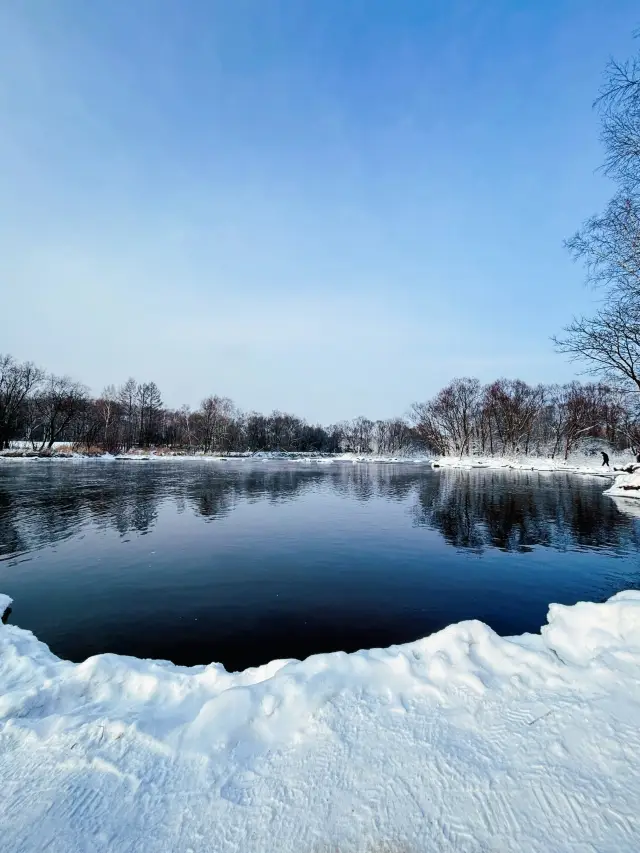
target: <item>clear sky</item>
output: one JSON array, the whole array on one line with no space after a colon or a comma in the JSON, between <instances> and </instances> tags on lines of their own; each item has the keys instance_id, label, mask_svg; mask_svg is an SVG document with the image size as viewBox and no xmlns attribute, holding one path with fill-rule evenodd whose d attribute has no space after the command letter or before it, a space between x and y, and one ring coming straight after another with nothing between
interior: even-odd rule
<instances>
[{"instance_id":1,"label":"clear sky","mask_svg":"<svg viewBox=\"0 0 640 853\"><path fill-rule=\"evenodd\" d=\"M155 380L169 405L194 404L208 393L228 395L244 409L284 409L325 423L362 414L379 418L404 413L411 402L429 397L453 376L519 377L532 382L568 381L576 370L554 351L548 337L595 301L561 244L611 193L611 185L595 170L602 158L593 102L609 55L625 58L638 48L631 35L640 22L638 2L594 0L396 0L109 0L3 0L0 14L0 350L83 380L97 393L107 383Z\"/></svg>"}]
</instances>

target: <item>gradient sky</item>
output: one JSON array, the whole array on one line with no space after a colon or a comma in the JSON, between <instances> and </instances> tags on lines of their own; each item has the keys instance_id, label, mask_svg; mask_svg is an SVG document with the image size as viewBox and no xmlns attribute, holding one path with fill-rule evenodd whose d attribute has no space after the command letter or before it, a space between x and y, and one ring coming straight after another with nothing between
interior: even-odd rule
<instances>
[{"instance_id":1,"label":"gradient sky","mask_svg":"<svg viewBox=\"0 0 640 853\"><path fill-rule=\"evenodd\" d=\"M631 35L640 22L638 2L594 0L481 0L477 2L422 0L130 0L4 0L0 6L0 350L85 381L95 391L129 377L158 382L167 405L196 404L208 392L230 396L243 408L288 410L324 423L361 414L379 418L404 413L411 402L429 397L453 376L520 377L531 382L567 381L577 370L554 351L548 337L595 302L561 243L612 194L611 184L595 170L603 158L592 104L608 57L626 58L638 47Z\"/></svg>"}]
</instances>

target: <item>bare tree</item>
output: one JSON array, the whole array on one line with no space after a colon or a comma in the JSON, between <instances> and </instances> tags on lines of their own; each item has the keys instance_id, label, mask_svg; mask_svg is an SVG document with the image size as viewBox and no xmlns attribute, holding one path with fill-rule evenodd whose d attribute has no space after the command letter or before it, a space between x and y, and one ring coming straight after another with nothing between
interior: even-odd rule
<instances>
[{"instance_id":1,"label":"bare tree","mask_svg":"<svg viewBox=\"0 0 640 853\"><path fill-rule=\"evenodd\" d=\"M414 441L414 435L408 423L403 418L394 418L385 420L375 421L373 443L378 454L392 454L401 453L409 449L412 445Z\"/></svg>"},{"instance_id":2,"label":"bare tree","mask_svg":"<svg viewBox=\"0 0 640 853\"><path fill-rule=\"evenodd\" d=\"M114 385L108 385L103 389L102 394L95 402L95 405L97 418L101 425L101 439L104 450L114 450L118 449L117 421L118 417L118 404L117 393Z\"/></svg>"},{"instance_id":3,"label":"bare tree","mask_svg":"<svg viewBox=\"0 0 640 853\"><path fill-rule=\"evenodd\" d=\"M483 409L489 420L491 450L498 449L493 438L495 432L501 451L507 453L528 453L535 421L542 409L544 398L544 388L540 385L533 388L521 380L512 380L500 379L486 387L484 392ZM480 422L484 422L481 415Z\"/></svg>"},{"instance_id":4,"label":"bare tree","mask_svg":"<svg viewBox=\"0 0 640 853\"><path fill-rule=\"evenodd\" d=\"M634 455L640 453L640 405L636 396L637 395L633 395L633 399L627 400L620 413L619 426L619 435L633 451Z\"/></svg>"},{"instance_id":5,"label":"bare tree","mask_svg":"<svg viewBox=\"0 0 640 853\"><path fill-rule=\"evenodd\" d=\"M462 378L454 380L437 394L431 401L421 404L414 404L412 408L412 417L416 432L422 441L430 448L442 454L454 453L461 455L471 452L472 444L480 407L480 382L473 378Z\"/></svg>"},{"instance_id":6,"label":"bare tree","mask_svg":"<svg viewBox=\"0 0 640 853\"><path fill-rule=\"evenodd\" d=\"M344 449L349 452L353 452L359 454L367 454L371 452L374 435L374 422L364 416L360 416L349 422L344 422L341 426L344 439Z\"/></svg>"},{"instance_id":7,"label":"bare tree","mask_svg":"<svg viewBox=\"0 0 640 853\"><path fill-rule=\"evenodd\" d=\"M576 318L566 329L566 338L555 339L558 350L569 355L571 359L586 362L590 373L602 376L613 383L630 383L636 390L640 390L640 302L632 298L614 299L608 307L601 310L592 318Z\"/></svg>"},{"instance_id":8,"label":"bare tree","mask_svg":"<svg viewBox=\"0 0 640 853\"><path fill-rule=\"evenodd\" d=\"M89 400L88 388L66 376L59 377L52 374L47 377L42 388L33 398L34 424L35 430L40 434L40 451L46 447L50 449L57 440L65 438L65 432L88 404Z\"/></svg>"},{"instance_id":9,"label":"bare tree","mask_svg":"<svg viewBox=\"0 0 640 853\"><path fill-rule=\"evenodd\" d=\"M188 445L189 452L191 452L193 448L192 413L188 405L184 404L180 410L180 415L184 423L185 434Z\"/></svg>"},{"instance_id":10,"label":"bare tree","mask_svg":"<svg viewBox=\"0 0 640 853\"><path fill-rule=\"evenodd\" d=\"M120 408L123 434L122 439L125 450L129 450L135 443L137 415L136 395L137 391L137 384L134 378L129 378L118 390L117 398Z\"/></svg>"},{"instance_id":11,"label":"bare tree","mask_svg":"<svg viewBox=\"0 0 640 853\"><path fill-rule=\"evenodd\" d=\"M261 451L269 449L267 433L267 420L264 415L252 411L246 418L245 425L246 447L252 450Z\"/></svg>"},{"instance_id":12,"label":"bare tree","mask_svg":"<svg viewBox=\"0 0 640 853\"><path fill-rule=\"evenodd\" d=\"M447 455L450 449L445 433L441 430L440 426L432 412L432 404L430 400L422 403L413 403L410 409L409 416L418 442L427 449L439 455Z\"/></svg>"},{"instance_id":13,"label":"bare tree","mask_svg":"<svg viewBox=\"0 0 640 853\"><path fill-rule=\"evenodd\" d=\"M205 398L202 402L199 410L202 417L203 441L205 452L213 452L227 449L228 435L231 423L237 411L231 399L215 395Z\"/></svg>"},{"instance_id":14,"label":"bare tree","mask_svg":"<svg viewBox=\"0 0 640 853\"><path fill-rule=\"evenodd\" d=\"M383 420L379 420L375 422L374 429L374 443L376 451L379 454L389 452L389 425L387 421Z\"/></svg>"},{"instance_id":15,"label":"bare tree","mask_svg":"<svg viewBox=\"0 0 640 853\"><path fill-rule=\"evenodd\" d=\"M636 56L622 63L611 60L605 72L605 79L599 95L594 105L602 116L601 138L607 154L602 170L618 182L631 188L636 187L640 181L640 57Z\"/></svg>"},{"instance_id":16,"label":"bare tree","mask_svg":"<svg viewBox=\"0 0 640 853\"><path fill-rule=\"evenodd\" d=\"M591 216L566 244L574 260L582 263L585 267L586 281L591 286L604 287L609 297L637 298L640 293L640 197L625 188L616 193L602 214Z\"/></svg>"},{"instance_id":17,"label":"bare tree","mask_svg":"<svg viewBox=\"0 0 640 853\"><path fill-rule=\"evenodd\" d=\"M610 408L612 397L611 389L603 385L594 383L582 384L575 381L562 386L555 386L549 389L548 396L550 407L548 413L548 424L551 434L551 444L550 448L552 459L562 451L565 460L587 436L606 439L605 425L611 416Z\"/></svg>"},{"instance_id":18,"label":"bare tree","mask_svg":"<svg viewBox=\"0 0 640 853\"><path fill-rule=\"evenodd\" d=\"M42 382L45 373L30 362L18 363L11 355L0 355L0 450L7 448L11 439L17 428L25 404L29 394L33 392Z\"/></svg>"},{"instance_id":19,"label":"bare tree","mask_svg":"<svg viewBox=\"0 0 640 853\"><path fill-rule=\"evenodd\" d=\"M135 394L135 401L137 406L138 422L138 446L150 446L157 438L159 418L162 405L161 393L157 385L153 382L138 384Z\"/></svg>"},{"instance_id":20,"label":"bare tree","mask_svg":"<svg viewBox=\"0 0 640 853\"><path fill-rule=\"evenodd\" d=\"M606 69L603 87L595 104L601 115L601 135L606 151L603 170L617 182L618 189L602 213L591 217L566 244L574 259L584 264L587 283L604 289L606 304L592 318L579 317L566 327L564 336L554 339L558 350L585 364L588 371L614 382L630 383L636 390L640 390L640 198L637 191L640 183L640 59L635 57L622 64L612 61Z\"/></svg>"}]
</instances>

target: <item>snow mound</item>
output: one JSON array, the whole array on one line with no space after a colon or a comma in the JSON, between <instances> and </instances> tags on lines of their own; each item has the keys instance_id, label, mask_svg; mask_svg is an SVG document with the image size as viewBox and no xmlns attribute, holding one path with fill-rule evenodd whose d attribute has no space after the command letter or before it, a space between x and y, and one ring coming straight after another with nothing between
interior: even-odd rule
<instances>
[{"instance_id":1,"label":"snow mound","mask_svg":"<svg viewBox=\"0 0 640 853\"><path fill-rule=\"evenodd\" d=\"M464 622L413 643L382 650L316 655L304 661L278 661L233 675L217 664L189 668L106 654L75 664L59 660L27 630L0 624L0 836L6 851L198 851L240 851L254 853L463 851L638 853L640 838L640 592L624 592L602 604L552 605L542 634L502 639L481 622Z\"/></svg>"},{"instance_id":2,"label":"snow mound","mask_svg":"<svg viewBox=\"0 0 640 853\"><path fill-rule=\"evenodd\" d=\"M604 493L614 497L635 498L640 498L640 465L633 473L620 474L616 479L614 484Z\"/></svg>"},{"instance_id":3,"label":"snow mound","mask_svg":"<svg viewBox=\"0 0 640 853\"><path fill-rule=\"evenodd\" d=\"M558 655L565 663L580 666L589 666L598 659L605 660L608 668L616 668L618 662L627 660L630 654L640 659L640 592L628 591L618 594L602 604L580 602L571 607L555 604L550 605L547 626L542 628L541 635L547 647Z\"/></svg>"}]
</instances>

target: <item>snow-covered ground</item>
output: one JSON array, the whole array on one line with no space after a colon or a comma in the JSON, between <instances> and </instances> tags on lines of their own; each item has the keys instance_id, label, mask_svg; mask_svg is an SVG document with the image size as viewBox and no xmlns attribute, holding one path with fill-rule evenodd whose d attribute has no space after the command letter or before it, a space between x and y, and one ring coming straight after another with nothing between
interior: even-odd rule
<instances>
[{"instance_id":1,"label":"snow-covered ground","mask_svg":"<svg viewBox=\"0 0 640 853\"><path fill-rule=\"evenodd\" d=\"M465 622L408 645L357 653L317 655L303 662L281 661L233 675L216 664L192 668L111 655L95 656L78 665L59 660L27 630L0 624L0 848L8 853L99 851L117 853L237 851L241 853L413 853L417 851L551 853L638 853L640 840L640 592L624 592L602 604L552 605L542 634L502 639L480 622Z\"/></svg>"},{"instance_id":2,"label":"snow-covered ground","mask_svg":"<svg viewBox=\"0 0 640 853\"><path fill-rule=\"evenodd\" d=\"M598 455L589 455L581 453L571 454L568 459L534 456L518 456L512 457L490 456L474 456L460 457L454 456L440 457L433 461L434 466L446 468L480 468L526 470L575 473L606 477L616 477L615 468L626 467L635 461L631 453L611 454L610 467L602 466L602 458Z\"/></svg>"},{"instance_id":3,"label":"snow-covered ground","mask_svg":"<svg viewBox=\"0 0 640 853\"><path fill-rule=\"evenodd\" d=\"M312 464L350 463L355 464L429 464L434 467L449 468L480 468L568 472L607 477L615 477L614 468L626 467L635 460L631 453L612 454L610 468L602 466L600 455L574 454L567 460L540 456L527 456L509 457L497 456L437 457L421 454L396 456L386 455L343 453L330 455L278 452L260 452L228 456L200 453L190 454L178 452L146 452L134 451L116 456L108 454L92 458L102 461L122 460L133 461L163 461L182 462L205 461L221 463L241 463L249 461L300 462ZM63 461L87 459L80 452L73 455L49 456L45 461ZM0 461L11 462L20 461L24 458L0 454ZM68 445L58 449L68 450ZM23 457L29 459L37 457Z\"/></svg>"},{"instance_id":4,"label":"snow-covered ground","mask_svg":"<svg viewBox=\"0 0 640 853\"><path fill-rule=\"evenodd\" d=\"M628 499L640 499L640 465L631 473L618 475L614 483L605 493L612 497L616 497Z\"/></svg>"},{"instance_id":5,"label":"snow-covered ground","mask_svg":"<svg viewBox=\"0 0 640 853\"><path fill-rule=\"evenodd\" d=\"M40 456L30 447L13 447L8 451L0 451L0 461L10 462L37 459L44 461L61 461L94 459L102 461L122 460L131 461L164 461L183 462L202 461L230 463L239 463L250 461L296 462L326 464L335 462L384 464L397 463L423 464L432 462L432 457L424 454L398 456L344 453L326 455L313 453L283 452L276 451L226 455L203 453L136 451L114 455L107 453L89 456L79 451L72 452L67 443L53 448L53 453ZM22 453L32 455L16 455L16 451Z\"/></svg>"},{"instance_id":6,"label":"snow-covered ground","mask_svg":"<svg viewBox=\"0 0 640 853\"><path fill-rule=\"evenodd\" d=\"M28 440L12 440L9 447L13 450L33 450L34 448L33 443ZM71 442L65 441L54 441L52 447L53 451L62 447L69 447ZM39 447L39 442L36 442L36 447Z\"/></svg>"}]
</instances>

